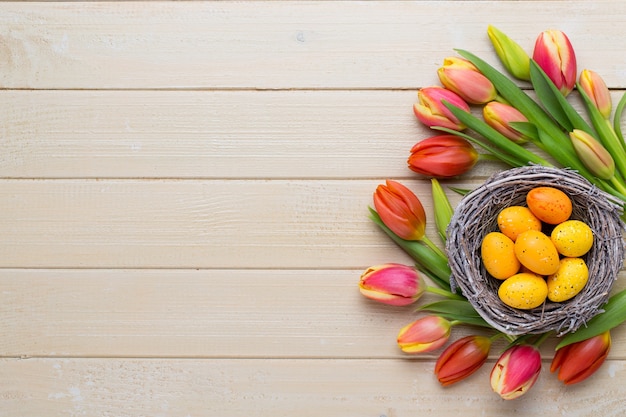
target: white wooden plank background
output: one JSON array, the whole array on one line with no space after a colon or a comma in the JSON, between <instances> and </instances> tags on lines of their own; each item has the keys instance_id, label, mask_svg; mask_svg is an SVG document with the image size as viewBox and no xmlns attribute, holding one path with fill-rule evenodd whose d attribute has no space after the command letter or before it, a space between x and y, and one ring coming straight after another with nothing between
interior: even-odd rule
<instances>
[{"instance_id":1,"label":"white wooden plank background","mask_svg":"<svg viewBox=\"0 0 626 417\"><path fill-rule=\"evenodd\" d=\"M626 408L626 329L615 330L610 358L596 376L577 386L564 388L548 371L554 339L544 345L544 371L535 389L521 400L505 403L490 391L487 377L498 350L479 374L459 386L442 389L432 374L436 354L407 359L394 345L398 329L416 316L410 308L395 309L364 300L356 288L361 270L378 262L410 262L366 217L373 189L387 178L400 179L420 194L431 219L430 184L405 168L410 146L431 133L416 122L411 109L418 87L437 83L435 71L453 48L464 48L497 63L486 35L487 24L495 24L530 49L539 31L555 27L567 32L575 46L581 67L600 71L618 100L626 86L626 3L611 1L575 1L169 2L135 2L0 2L0 335L0 416L333 416L488 415L541 414L621 416ZM502 165L482 163L467 176L445 183L471 189ZM626 288L623 272L615 289ZM458 328L456 336L475 331Z\"/></svg>"}]
</instances>

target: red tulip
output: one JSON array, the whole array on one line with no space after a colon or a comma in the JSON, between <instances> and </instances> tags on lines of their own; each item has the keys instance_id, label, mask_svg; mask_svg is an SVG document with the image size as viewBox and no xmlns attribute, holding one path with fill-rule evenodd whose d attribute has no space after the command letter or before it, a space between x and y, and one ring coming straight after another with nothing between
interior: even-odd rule
<instances>
[{"instance_id":1,"label":"red tulip","mask_svg":"<svg viewBox=\"0 0 626 417\"><path fill-rule=\"evenodd\" d=\"M437 360L435 367L435 372L440 383L444 386L451 385L464 379L476 372L486 361L488 357L491 345L491 340L483 336L467 336L456 341L447 347Z\"/></svg>"},{"instance_id":2,"label":"red tulip","mask_svg":"<svg viewBox=\"0 0 626 417\"><path fill-rule=\"evenodd\" d=\"M533 58L539 66L554 83L563 95L568 95L572 90L576 82L577 70L576 59L574 50L568 38L563 32L556 30L548 30L541 33L538 37L536 41L533 54Z\"/></svg>"},{"instance_id":3,"label":"red tulip","mask_svg":"<svg viewBox=\"0 0 626 417\"><path fill-rule=\"evenodd\" d=\"M446 319L436 316L426 316L411 323L402 328L399 333L397 338L397 342L402 351L408 353L424 353L438 349L446 343L450 335L451 329L451 323Z\"/></svg>"},{"instance_id":4,"label":"red tulip","mask_svg":"<svg viewBox=\"0 0 626 417\"><path fill-rule=\"evenodd\" d=\"M426 288L426 284L424 279L415 268L401 264L389 263L387 264L379 265L368 268L361 276L359 285L361 293L367 297L385 304L400 306L408 305L417 301L424 292Z\"/></svg>"},{"instance_id":5,"label":"red tulip","mask_svg":"<svg viewBox=\"0 0 626 417\"><path fill-rule=\"evenodd\" d=\"M514 399L519 397L526 393L534 384L538 378L541 370L541 357L540 353L536 347L529 345L515 345L503 353L496 363L491 373L490 379L491 385L493 390L506 400Z\"/></svg>"},{"instance_id":6,"label":"red tulip","mask_svg":"<svg viewBox=\"0 0 626 417\"><path fill-rule=\"evenodd\" d=\"M423 140L414 145L411 150L411 154L408 160L409 168L413 171L425 175L438 178L448 178L458 176L468 171L475 165L478 160L478 154L470 142L465 139L452 135L438 135Z\"/></svg>"},{"instance_id":7,"label":"red tulip","mask_svg":"<svg viewBox=\"0 0 626 417\"><path fill-rule=\"evenodd\" d=\"M374 202L375 208L383 223L392 231L401 238L407 240L420 240L425 236L426 216L423 206L418 198L413 192L403 185L397 182L391 180L387 180L385 185L379 185L374 194Z\"/></svg>"},{"instance_id":8,"label":"red tulip","mask_svg":"<svg viewBox=\"0 0 626 417\"><path fill-rule=\"evenodd\" d=\"M584 380L593 374L604 362L608 355L611 345L611 339L610 332L607 331L599 335L586 340L568 345L558 350L552 362L550 371L555 372L558 368L558 379L566 385L570 385L575 384Z\"/></svg>"},{"instance_id":9,"label":"red tulip","mask_svg":"<svg viewBox=\"0 0 626 417\"><path fill-rule=\"evenodd\" d=\"M418 103L415 103L413 107L414 113L418 119L420 121L427 126L432 127L443 127L459 131L466 128L452 113L443 103L444 100L468 112L470 111L469 105L457 94L441 87L434 86L422 88L418 92Z\"/></svg>"}]
</instances>

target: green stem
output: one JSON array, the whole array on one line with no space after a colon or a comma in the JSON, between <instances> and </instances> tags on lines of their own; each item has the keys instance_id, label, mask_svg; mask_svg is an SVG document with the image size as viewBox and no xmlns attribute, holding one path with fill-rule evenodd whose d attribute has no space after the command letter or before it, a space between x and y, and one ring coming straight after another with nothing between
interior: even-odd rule
<instances>
[{"instance_id":1,"label":"green stem","mask_svg":"<svg viewBox=\"0 0 626 417\"><path fill-rule=\"evenodd\" d=\"M616 177L617 176L613 176L610 180L611 183L615 188L618 191L622 194L626 195L626 186L619 181Z\"/></svg>"},{"instance_id":2,"label":"green stem","mask_svg":"<svg viewBox=\"0 0 626 417\"><path fill-rule=\"evenodd\" d=\"M547 333L542 334L535 342L533 345L538 348L551 334L551 332L547 332Z\"/></svg>"},{"instance_id":3,"label":"green stem","mask_svg":"<svg viewBox=\"0 0 626 417\"><path fill-rule=\"evenodd\" d=\"M440 295L445 297L449 299L461 300L465 300L465 298L457 294L451 292L444 289L435 287L427 286L425 290L430 293Z\"/></svg>"},{"instance_id":4,"label":"green stem","mask_svg":"<svg viewBox=\"0 0 626 417\"><path fill-rule=\"evenodd\" d=\"M430 248L438 255L447 262L447 257L445 253L437 246L425 235L424 235L421 240L423 242Z\"/></svg>"}]
</instances>

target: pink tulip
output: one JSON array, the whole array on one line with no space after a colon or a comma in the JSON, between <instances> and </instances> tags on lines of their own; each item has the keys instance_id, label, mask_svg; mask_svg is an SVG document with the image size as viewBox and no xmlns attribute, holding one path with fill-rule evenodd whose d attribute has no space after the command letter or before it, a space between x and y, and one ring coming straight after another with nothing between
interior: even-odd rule
<instances>
[{"instance_id":1,"label":"pink tulip","mask_svg":"<svg viewBox=\"0 0 626 417\"><path fill-rule=\"evenodd\" d=\"M483 111L483 117L485 122L507 138L516 143L524 143L529 139L511 126L511 123L516 122L527 122L528 120L524 115L515 108L507 104L493 101L484 106Z\"/></svg>"},{"instance_id":2,"label":"pink tulip","mask_svg":"<svg viewBox=\"0 0 626 417\"><path fill-rule=\"evenodd\" d=\"M604 81L600 76L600 75L593 71L585 69L581 73L579 79L580 88L585 92L605 119L609 119L612 111L612 102L610 93Z\"/></svg>"}]
</instances>

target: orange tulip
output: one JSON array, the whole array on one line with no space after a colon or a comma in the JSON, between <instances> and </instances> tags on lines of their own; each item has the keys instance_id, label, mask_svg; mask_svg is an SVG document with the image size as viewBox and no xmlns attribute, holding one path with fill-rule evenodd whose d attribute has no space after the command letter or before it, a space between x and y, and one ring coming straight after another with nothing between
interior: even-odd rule
<instances>
[{"instance_id":1,"label":"orange tulip","mask_svg":"<svg viewBox=\"0 0 626 417\"><path fill-rule=\"evenodd\" d=\"M412 152L408 159L408 165L411 170L420 174L438 178L449 178L461 175L468 171L475 165L478 160L478 154L470 142L465 139L452 135L438 135L423 140L414 145L410 152Z\"/></svg>"},{"instance_id":2,"label":"orange tulip","mask_svg":"<svg viewBox=\"0 0 626 417\"><path fill-rule=\"evenodd\" d=\"M437 361L435 367L435 373L440 383L444 386L450 385L460 381L468 377L478 370L486 361L488 357L491 345L491 340L483 336L466 336L456 341L446 348Z\"/></svg>"},{"instance_id":3,"label":"orange tulip","mask_svg":"<svg viewBox=\"0 0 626 417\"><path fill-rule=\"evenodd\" d=\"M442 84L449 90L453 91L463 99L469 103L478 104L483 104L495 99L498 94L493 84L469 61L465 59L456 57L448 57L444 59L443 66L438 69L438 76Z\"/></svg>"},{"instance_id":4,"label":"orange tulip","mask_svg":"<svg viewBox=\"0 0 626 417\"><path fill-rule=\"evenodd\" d=\"M379 185L374 194L374 202L375 208L383 223L392 231L401 238L407 240L420 240L425 236L426 216L424 208L417 196L410 190L402 184L391 180L387 180L385 185Z\"/></svg>"},{"instance_id":5,"label":"orange tulip","mask_svg":"<svg viewBox=\"0 0 626 417\"><path fill-rule=\"evenodd\" d=\"M558 350L552 362L550 371L555 372L558 368L558 379L566 385L570 385L575 384L584 380L593 374L604 362L608 355L611 345L611 340L610 331L606 332L586 340L568 345Z\"/></svg>"}]
</instances>

